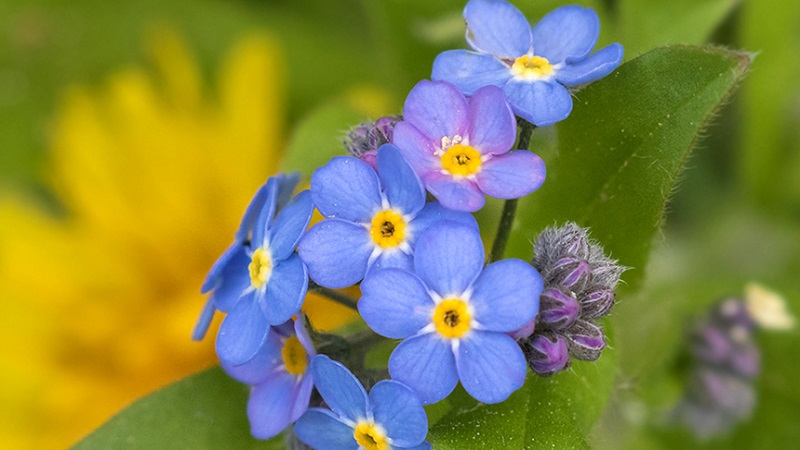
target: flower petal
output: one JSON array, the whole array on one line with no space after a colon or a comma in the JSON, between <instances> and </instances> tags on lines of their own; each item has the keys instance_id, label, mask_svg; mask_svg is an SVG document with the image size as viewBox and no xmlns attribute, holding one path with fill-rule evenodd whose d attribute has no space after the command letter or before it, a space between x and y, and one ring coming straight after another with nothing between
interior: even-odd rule
<instances>
[{"instance_id":1,"label":"flower petal","mask_svg":"<svg viewBox=\"0 0 800 450\"><path fill-rule=\"evenodd\" d=\"M434 60L431 79L435 81L446 81L451 83L466 95L471 95L481 87L491 85L502 87L513 75L509 68L499 60L490 55L464 50L449 50L439 54Z\"/></svg>"},{"instance_id":2,"label":"flower petal","mask_svg":"<svg viewBox=\"0 0 800 450\"><path fill-rule=\"evenodd\" d=\"M467 4L463 13L467 26L466 38L470 46L476 50L502 58L515 58L528 53L531 47L531 28L525 16L515 7L509 3L502 1L470 0Z\"/></svg>"},{"instance_id":3,"label":"flower petal","mask_svg":"<svg viewBox=\"0 0 800 450\"><path fill-rule=\"evenodd\" d=\"M193 330L192 336L192 340L196 341L200 341L204 338L217 310L214 306L213 300L210 297L206 302L201 312L201 314Z\"/></svg>"},{"instance_id":4,"label":"flower petal","mask_svg":"<svg viewBox=\"0 0 800 450\"><path fill-rule=\"evenodd\" d=\"M446 220L464 224L478 230L478 224L472 214L462 211L455 211L444 207L438 202L428 202L421 212L409 224L412 235L411 239L420 235L431 226L441 221Z\"/></svg>"},{"instance_id":5,"label":"flower petal","mask_svg":"<svg viewBox=\"0 0 800 450\"><path fill-rule=\"evenodd\" d=\"M268 439L277 435L292 422L291 413L295 383L295 378L286 374L281 374L270 378L263 383L255 386L251 390L247 408L247 413L251 427L251 434L258 439Z\"/></svg>"},{"instance_id":6,"label":"flower petal","mask_svg":"<svg viewBox=\"0 0 800 450\"><path fill-rule=\"evenodd\" d=\"M587 56L596 43L599 33L599 20L597 14L590 8L586 8L576 5L569 5L560 7L544 16L535 26L532 33L534 55L546 57L552 66L564 62L577 61Z\"/></svg>"},{"instance_id":7,"label":"flower petal","mask_svg":"<svg viewBox=\"0 0 800 450\"><path fill-rule=\"evenodd\" d=\"M618 67L622 60L624 53L622 45L614 43L596 52L587 58L574 64L569 64L557 70L556 75L556 79L561 83L568 86L577 85L592 82L604 77L613 71Z\"/></svg>"},{"instance_id":8,"label":"flower petal","mask_svg":"<svg viewBox=\"0 0 800 450\"><path fill-rule=\"evenodd\" d=\"M308 409L312 392L314 387L313 378L309 373L300 380L301 381L295 383L294 391L292 395L293 403L291 407L290 417L292 422L297 421Z\"/></svg>"},{"instance_id":9,"label":"flower petal","mask_svg":"<svg viewBox=\"0 0 800 450\"><path fill-rule=\"evenodd\" d=\"M310 408L295 424L294 430L299 439L311 447L316 449L337 450L357 450L359 447L353 435L354 429L342 422L329 411L321 408Z\"/></svg>"},{"instance_id":10,"label":"flower petal","mask_svg":"<svg viewBox=\"0 0 800 450\"><path fill-rule=\"evenodd\" d=\"M356 158L347 156L339 156L331 159L326 165L315 170L311 180L311 191L313 200L316 207L325 218L338 218L353 222L368 223L381 204L379 179L374 170L366 163Z\"/></svg>"},{"instance_id":11,"label":"flower petal","mask_svg":"<svg viewBox=\"0 0 800 450\"><path fill-rule=\"evenodd\" d=\"M536 126L548 126L565 119L569 116L572 108L572 99L568 90L559 83L543 81L529 81L512 79L503 88L515 113Z\"/></svg>"},{"instance_id":12,"label":"flower petal","mask_svg":"<svg viewBox=\"0 0 800 450\"><path fill-rule=\"evenodd\" d=\"M280 338L271 327L264 341L252 359L240 365L234 365L225 360L221 360L220 364L227 374L236 380L243 383L251 385L256 385L264 382L269 378L276 375L280 370L278 366L281 360L281 345Z\"/></svg>"},{"instance_id":13,"label":"flower petal","mask_svg":"<svg viewBox=\"0 0 800 450\"><path fill-rule=\"evenodd\" d=\"M421 402L410 388L396 381L388 380L383 380L374 385L369 394L370 403L375 421L385 430L387 437L391 438L393 446L402 447L417 446L424 441L428 431L428 423L427 416Z\"/></svg>"},{"instance_id":14,"label":"flower petal","mask_svg":"<svg viewBox=\"0 0 800 450\"><path fill-rule=\"evenodd\" d=\"M425 205L425 190L420 180L411 167L402 156L398 148L390 144L384 144L378 151L377 159L378 173L383 191L387 198L392 208L397 208L404 214L412 216L416 215Z\"/></svg>"},{"instance_id":15,"label":"flower petal","mask_svg":"<svg viewBox=\"0 0 800 450\"><path fill-rule=\"evenodd\" d=\"M437 146L440 145L440 141L434 142L427 138L416 128L408 122L400 122L395 126L393 138L393 143L400 151L404 158L419 176L436 169L440 164L440 157L433 155L437 150Z\"/></svg>"},{"instance_id":16,"label":"flower petal","mask_svg":"<svg viewBox=\"0 0 800 450\"><path fill-rule=\"evenodd\" d=\"M422 80L411 91L406 99L403 112L404 121L409 123L415 127L428 139L435 142L440 142L443 137L465 136L468 125L468 103L463 94L454 86L448 82Z\"/></svg>"},{"instance_id":17,"label":"flower petal","mask_svg":"<svg viewBox=\"0 0 800 450\"><path fill-rule=\"evenodd\" d=\"M244 251L244 247L241 242L233 242L213 264L205 279L201 288L201 293L206 293L211 290L216 288L220 281L221 280L222 272L228 265L233 257L240 251Z\"/></svg>"},{"instance_id":18,"label":"flower petal","mask_svg":"<svg viewBox=\"0 0 800 450\"><path fill-rule=\"evenodd\" d=\"M244 295L222 322L216 341L216 350L220 359L231 365L240 365L252 359L262 345L267 336L269 325L253 295Z\"/></svg>"},{"instance_id":19,"label":"flower petal","mask_svg":"<svg viewBox=\"0 0 800 450\"><path fill-rule=\"evenodd\" d=\"M275 261L283 260L293 253L299 241L309 224L314 207L312 201L310 191L303 191L293 198L278 214L271 227L270 231L269 246L272 257Z\"/></svg>"},{"instance_id":20,"label":"flower petal","mask_svg":"<svg viewBox=\"0 0 800 450\"><path fill-rule=\"evenodd\" d=\"M228 262L221 271L218 281L210 297L214 302L215 307L221 311L226 312L230 311L251 283L248 266L251 262L251 258L247 256L246 249L242 246L237 246L238 248L231 254Z\"/></svg>"},{"instance_id":21,"label":"flower petal","mask_svg":"<svg viewBox=\"0 0 800 450\"><path fill-rule=\"evenodd\" d=\"M356 378L346 367L324 355L316 355L311 362L311 372L314 378L316 387L322 397L334 413L341 417L353 422L367 418L368 401L367 394L361 384Z\"/></svg>"},{"instance_id":22,"label":"flower petal","mask_svg":"<svg viewBox=\"0 0 800 450\"><path fill-rule=\"evenodd\" d=\"M278 325L287 321L295 314L299 312L306 294L308 283L308 273L298 254L293 254L289 258L277 264L273 269L271 277L266 287L265 302L261 304L264 315L271 325Z\"/></svg>"},{"instance_id":23,"label":"flower petal","mask_svg":"<svg viewBox=\"0 0 800 450\"><path fill-rule=\"evenodd\" d=\"M428 287L444 298L451 296L460 296L470 287L482 270L484 261L484 248L479 234L473 227L452 222L443 222L429 228L417 241L415 253L415 272Z\"/></svg>"},{"instance_id":24,"label":"flower petal","mask_svg":"<svg viewBox=\"0 0 800 450\"><path fill-rule=\"evenodd\" d=\"M383 269L372 271L364 280L361 285L362 296L358 303L359 312L369 326L379 334L391 338L404 338L414 335L431 322L431 316L434 307L434 303L422 281L412 273L402 269Z\"/></svg>"},{"instance_id":25,"label":"flower petal","mask_svg":"<svg viewBox=\"0 0 800 450\"><path fill-rule=\"evenodd\" d=\"M477 149L483 155L493 154L498 155L508 152L512 147L516 139L516 119L506 99L506 95L501 88L494 86L485 86L480 89L469 99L470 109L470 121L469 144Z\"/></svg>"},{"instance_id":26,"label":"flower petal","mask_svg":"<svg viewBox=\"0 0 800 450\"><path fill-rule=\"evenodd\" d=\"M388 367L392 379L401 382L410 388L416 393L423 404L435 403L447 397L453 390L458 382L455 359L449 342L433 333L427 333L406 339L397 346L390 357Z\"/></svg>"},{"instance_id":27,"label":"flower petal","mask_svg":"<svg viewBox=\"0 0 800 450\"><path fill-rule=\"evenodd\" d=\"M545 179L545 166L543 160L535 154L526 150L516 150L490 159L482 164L481 170L476 176L477 185L484 193L492 197L503 199L509 199L520 198L538 189L543 183Z\"/></svg>"},{"instance_id":28,"label":"flower petal","mask_svg":"<svg viewBox=\"0 0 800 450\"><path fill-rule=\"evenodd\" d=\"M278 189L278 181L274 176L268 179L263 196L263 204L259 209L259 205L254 203L259 201L259 192L249 207L242 224L253 221L252 218L247 217L248 212L256 216L252 225L251 236L251 247L254 248L262 247L264 244L276 210L276 205Z\"/></svg>"},{"instance_id":29,"label":"flower petal","mask_svg":"<svg viewBox=\"0 0 800 450\"><path fill-rule=\"evenodd\" d=\"M460 344L455 358L459 377L464 388L473 397L479 401L486 403L498 403L504 401L513 392L521 387L524 383L527 365L522 351L513 339L502 333L485 332L473 330L468 338L460 339Z\"/></svg>"},{"instance_id":30,"label":"flower petal","mask_svg":"<svg viewBox=\"0 0 800 450\"><path fill-rule=\"evenodd\" d=\"M279 211L291 200L294 190L299 182L300 178L299 172L293 172L295 173L287 174L282 173L272 176L278 179L278 185L276 199L276 210Z\"/></svg>"},{"instance_id":31,"label":"flower petal","mask_svg":"<svg viewBox=\"0 0 800 450\"><path fill-rule=\"evenodd\" d=\"M309 230L300 241L298 252L302 260L308 267L309 276L317 283L323 286L333 288L341 288L351 286L363 278L374 246L367 230L363 226L336 219L329 219L318 223Z\"/></svg>"},{"instance_id":32,"label":"flower petal","mask_svg":"<svg viewBox=\"0 0 800 450\"><path fill-rule=\"evenodd\" d=\"M423 182L431 194L435 196L440 203L445 207L454 210L469 212L473 212L480 209L484 206L485 202L484 194L480 191L475 182L466 178L456 179L450 175L443 174L439 172L432 172L423 177Z\"/></svg>"},{"instance_id":33,"label":"flower petal","mask_svg":"<svg viewBox=\"0 0 800 450\"><path fill-rule=\"evenodd\" d=\"M494 263L485 268L473 285L473 292L470 298L470 303L474 309L473 319L480 323L483 329L500 332L510 332L518 329L534 318L538 310L539 300L543 285L542 279L538 272L530 264L518 259L506 259Z\"/></svg>"},{"instance_id":34,"label":"flower petal","mask_svg":"<svg viewBox=\"0 0 800 450\"><path fill-rule=\"evenodd\" d=\"M368 269L366 277L373 270L383 268L394 268L405 269L411 271L413 270L413 256L404 252L404 251L397 249L393 249L388 251L383 251L380 255Z\"/></svg>"},{"instance_id":35,"label":"flower petal","mask_svg":"<svg viewBox=\"0 0 800 450\"><path fill-rule=\"evenodd\" d=\"M256 222L262 211L265 207L271 210L268 218L270 221L274 213L276 198L278 191L278 181L274 177L270 177L265 184L260 187L248 205L246 209L238 230L235 234L235 241L241 243L251 238L251 234L254 230Z\"/></svg>"}]
</instances>

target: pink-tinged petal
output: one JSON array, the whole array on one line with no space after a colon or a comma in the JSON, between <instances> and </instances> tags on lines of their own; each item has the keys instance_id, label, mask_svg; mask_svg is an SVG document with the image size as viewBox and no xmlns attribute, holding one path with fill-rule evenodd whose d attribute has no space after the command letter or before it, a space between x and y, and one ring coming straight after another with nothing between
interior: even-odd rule
<instances>
[{"instance_id":1,"label":"pink-tinged petal","mask_svg":"<svg viewBox=\"0 0 800 450\"><path fill-rule=\"evenodd\" d=\"M554 65L563 62L569 63L585 58L590 52L596 43L599 33L599 20L597 14L590 8L586 8L576 5L570 5L561 7L547 14L535 26L533 30L533 46L534 54L548 59L550 63Z\"/></svg>"},{"instance_id":2,"label":"pink-tinged petal","mask_svg":"<svg viewBox=\"0 0 800 450\"><path fill-rule=\"evenodd\" d=\"M471 0L466 6L463 14L467 27L466 38L471 47L476 50L503 58L515 58L528 53L531 47L531 28L526 18L516 7L504 1Z\"/></svg>"},{"instance_id":3,"label":"pink-tinged petal","mask_svg":"<svg viewBox=\"0 0 800 450\"><path fill-rule=\"evenodd\" d=\"M619 43L614 43L598 51L587 58L574 64L567 65L556 72L556 79L561 83L568 86L578 85L595 81L606 76L618 67L622 60L624 52L622 47Z\"/></svg>"},{"instance_id":4,"label":"pink-tinged petal","mask_svg":"<svg viewBox=\"0 0 800 450\"><path fill-rule=\"evenodd\" d=\"M423 404L435 403L447 397L453 390L458 382L455 358L451 349L450 342L433 333L429 333L408 338L399 344L390 357L388 367L392 378L408 386L416 393Z\"/></svg>"},{"instance_id":5,"label":"pink-tinged petal","mask_svg":"<svg viewBox=\"0 0 800 450\"><path fill-rule=\"evenodd\" d=\"M468 125L468 103L463 94L454 86L448 82L422 80L411 91L406 100L403 111L404 121L409 123L415 127L428 139L438 143L444 137L465 136Z\"/></svg>"},{"instance_id":6,"label":"pink-tinged petal","mask_svg":"<svg viewBox=\"0 0 800 450\"><path fill-rule=\"evenodd\" d=\"M434 60L431 79L435 81L446 81L451 83L466 95L471 95L481 87L491 85L502 87L513 75L510 68L494 57L486 54L477 53L466 50L449 50L439 54Z\"/></svg>"},{"instance_id":7,"label":"pink-tinged petal","mask_svg":"<svg viewBox=\"0 0 800 450\"><path fill-rule=\"evenodd\" d=\"M496 155L508 152L512 147L516 139L516 119L510 106L506 100L506 96L501 88L494 86L485 86L474 93L470 100L470 120L469 145L474 147L483 155L491 154Z\"/></svg>"},{"instance_id":8,"label":"pink-tinged petal","mask_svg":"<svg viewBox=\"0 0 800 450\"><path fill-rule=\"evenodd\" d=\"M473 330L468 337L462 338L456 355L456 362L459 378L466 391L477 400L486 403L498 403L507 399L511 393L523 386L525 380L527 364L521 349L512 338L502 333L485 332Z\"/></svg>"},{"instance_id":9,"label":"pink-tinged petal","mask_svg":"<svg viewBox=\"0 0 800 450\"><path fill-rule=\"evenodd\" d=\"M453 176L442 174L439 172L432 172L423 178L423 182L430 193L435 196L442 205L447 208L458 211L474 212L482 208L485 203L485 198L475 182L465 178L456 180Z\"/></svg>"},{"instance_id":10,"label":"pink-tinged petal","mask_svg":"<svg viewBox=\"0 0 800 450\"><path fill-rule=\"evenodd\" d=\"M511 199L520 198L538 189L544 183L546 172L543 160L533 153L526 150L517 150L490 159L482 164L481 170L476 176L476 182L481 191L492 197L503 199Z\"/></svg>"},{"instance_id":11,"label":"pink-tinged petal","mask_svg":"<svg viewBox=\"0 0 800 450\"><path fill-rule=\"evenodd\" d=\"M408 122L399 122L394 129L393 143L400 151L404 158L411 166L418 175L422 176L427 173L436 169L440 164L440 158L434 154L437 150L440 141L432 141L423 135L421 132Z\"/></svg>"}]
</instances>

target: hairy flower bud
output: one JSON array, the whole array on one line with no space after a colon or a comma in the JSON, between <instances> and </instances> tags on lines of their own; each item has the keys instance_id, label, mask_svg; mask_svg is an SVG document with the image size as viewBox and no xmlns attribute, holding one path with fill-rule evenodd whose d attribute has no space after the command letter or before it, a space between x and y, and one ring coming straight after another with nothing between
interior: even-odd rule
<instances>
[{"instance_id":1,"label":"hairy flower bud","mask_svg":"<svg viewBox=\"0 0 800 450\"><path fill-rule=\"evenodd\" d=\"M522 348L531 369L539 375L547 377L566 369L569 365L568 341L561 334L546 331L541 333L537 333L532 339L524 342Z\"/></svg>"},{"instance_id":2,"label":"hairy flower bud","mask_svg":"<svg viewBox=\"0 0 800 450\"><path fill-rule=\"evenodd\" d=\"M615 304L615 294L613 290L596 290L584 294L581 298L581 303L582 311L581 316L585 319L590 319L605 316Z\"/></svg>"},{"instance_id":3,"label":"hairy flower bud","mask_svg":"<svg viewBox=\"0 0 800 450\"><path fill-rule=\"evenodd\" d=\"M571 356L577 359L587 361L594 361L598 359L605 345L605 337L601 328L590 321L578 320L568 331L568 337L570 344L569 352Z\"/></svg>"},{"instance_id":4,"label":"hairy flower bud","mask_svg":"<svg viewBox=\"0 0 800 450\"><path fill-rule=\"evenodd\" d=\"M380 146L387 143L391 143L393 136L394 127L402 118L395 116L382 117L374 122L364 122L351 129L344 142L345 148L351 155L361 159L375 168L376 164L377 151Z\"/></svg>"},{"instance_id":5,"label":"hairy flower bud","mask_svg":"<svg viewBox=\"0 0 800 450\"><path fill-rule=\"evenodd\" d=\"M544 327L555 330L559 330L567 328L573 324L578 318L581 312L580 306L575 298L559 289L553 288L545 290L540 297L539 321Z\"/></svg>"},{"instance_id":6,"label":"hairy flower bud","mask_svg":"<svg viewBox=\"0 0 800 450\"><path fill-rule=\"evenodd\" d=\"M571 257L565 257L556 261L549 273L548 285L553 284L568 287L572 292L579 293L583 291L584 287L588 284L592 277L592 273L591 268L588 262L582 259Z\"/></svg>"}]
</instances>

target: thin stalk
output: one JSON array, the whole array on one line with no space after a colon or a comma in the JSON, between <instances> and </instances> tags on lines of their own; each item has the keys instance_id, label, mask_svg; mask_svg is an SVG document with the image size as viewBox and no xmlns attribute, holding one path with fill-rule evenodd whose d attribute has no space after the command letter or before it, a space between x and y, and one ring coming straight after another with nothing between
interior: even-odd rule
<instances>
[{"instance_id":1,"label":"thin stalk","mask_svg":"<svg viewBox=\"0 0 800 450\"><path fill-rule=\"evenodd\" d=\"M356 311L357 311L357 300L351 296L338 292L338 291L321 286L311 281L309 284L308 290L324 296L333 301Z\"/></svg>"}]
</instances>

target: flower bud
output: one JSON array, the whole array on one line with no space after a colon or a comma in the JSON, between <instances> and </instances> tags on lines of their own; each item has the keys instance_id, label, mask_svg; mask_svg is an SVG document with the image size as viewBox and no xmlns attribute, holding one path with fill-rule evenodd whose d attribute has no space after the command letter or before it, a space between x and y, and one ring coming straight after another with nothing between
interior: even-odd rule
<instances>
[{"instance_id":1,"label":"flower bud","mask_svg":"<svg viewBox=\"0 0 800 450\"><path fill-rule=\"evenodd\" d=\"M580 301L582 309L581 317L585 319L592 319L605 316L615 304L615 294L613 290L599 290L595 291L591 291L581 296Z\"/></svg>"},{"instance_id":2,"label":"flower bud","mask_svg":"<svg viewBox=\"0 0 800 450\"><path fill-rule=\"evenodd\" d=\"M376 168L376 161L377 151L380 146L392 142L394 126L401 120L399 117L388 116L390 117L383 117L374 122L364 122L351 129L344 142L345 148L351 155L361 159Z\"/></svg>"},{"instance_id":3,"label":"flower bud","mask_svg":"<svg viewBox=\"0 0 800 450\"><path fill-rule=\"evenodd\" d=\"M572 325L578 318L581 312L580 306L577 300L571 295L564 293L561 289L552 288L546 290L541 294L540 299L539 320L540 324L546 328L557 330L565 329Z\"/></svg>"},{"instance_id":4,"label":"flower bud","mask_svg":"<svg viewBox=\"0 0 800 450\"><path fill-rule=\"evenodd\" d=\"M569 365L568 343L564 337L558 333L545 331L541 333L537 333L530 339L522 342L522 348L531 369L539 375L547 377L566 369Z\"/></svg>"},{"instance_id":5,"label":"flower bud","mask_svg":"<svg viewBox=\"0 0 800 450\"><path fill-rule=\"evenodd\" d=\"M592 276L590 264L585 260L572 257L565 257L556 261L548 276L549 281L548 285L560 285L568 288L575 293L580 293L591 279Z\"/></svg>"},{"instance_id":6,"label":"flower bud","mask_svg":"<svg viewBox=\"0 0 800 450\"><path fill-rule=\"evenodd\" d=\"M574 358L586 361L593 361L597 360L606 344L603 331L600 327L591 322L583 320L579 320L566 332L570 343L569 353Z\"/></svg>"}]
</instances>

